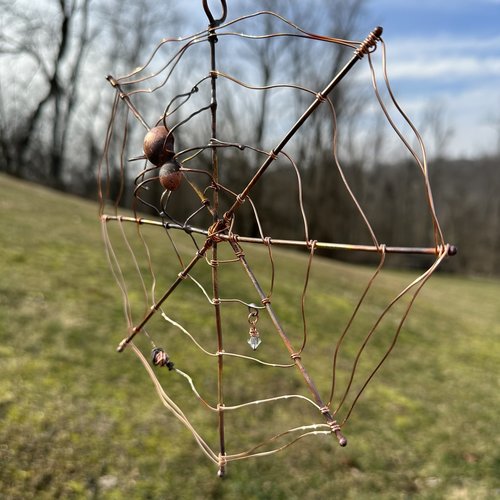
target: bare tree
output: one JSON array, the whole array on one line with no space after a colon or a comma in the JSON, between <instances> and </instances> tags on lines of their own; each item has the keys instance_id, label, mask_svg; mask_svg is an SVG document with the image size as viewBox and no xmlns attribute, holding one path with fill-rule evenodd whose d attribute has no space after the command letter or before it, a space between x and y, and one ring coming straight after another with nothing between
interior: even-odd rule
<instances>
[{"instance_id":1,"label":"bare tree","mask_svg":"<svg viewBox=\"0 0 500 500\"><path fill-rule=\"evenodd\" d=\"M449 142L454 133L453 128L449 123L446 116L446 107L444 103L439 101L437 102L430 102L423 111L422 124L420 128L422 134L429 136L431 147L431 157L438 160L446 157Z\"/></svg>"},{"instance_id":2,"label":"bare tree","mask_svg":"<svg viewBox=\"0 0 500 500\"><path fill-rule=\"evenodd\" d=\"M89 40L89 0L60 0L56 2L51 2L50 7L54 8L54 16L32 17L35 12L27 4L6 2L2 7L7 16L17 20L15 28L3 33L0 38L0 53L14 55L19 58L32 59L36 64L36 70L42 77L43 82L38 87L43 90L34 101L15 137L12 137L13 154L7 154L7 159L16 158L17 167L10 169L20 174L27 163L34 160L34 149L38 149L36 143L38 134L46 133L49 137L48 156L49 169L47 173L52 184L59 186L62 182L63 159L67 142L69 126L77 94L81 68ZM36 43L41 37L50 40L48 45ZM47 19L43 23L38 19ZM48 122L48 127L41 125Z\"/></svg>"},{"instance_id":3,"label":"bare tree","mask_svg":"<svg viewBox=\"0 0 500 500\"><path fill-rule=\"evenodd\" d=\"M356 216L337 170L332 160L332 136L337 133L337 144L342 144L354 135L353 127L359 126L355 118L365 103L365 97L352 82L346 81L337 86L331 94L330 98L335 108L336 120L332 120L326 105L312 116L300 149L308 158L306 184L310 187L306 196L307 208L310 214L311 229L316 238L355 238ZM356 0L350 3L337 0L322 5L317 12L317 27L321 26L331 36L343 39L357 39L356 32L365 4L364 0ZM295 74L307 74L307 85L318 91L343 67L350 55L349 49L334 45L329 50L329 58L320 64L305 53L295 58ZM362 197L363 179L361 172L364 165L360 158L345 156L341 159L343 166L350 168L351 180L357 182L358 196Z\"/></svg>"},{"instance_id":4,"label":"bare tree","mask_svg":"<svg viewBox=\"0 0 500 500\"><path fill-rule=\"evenodd\" d=\"M335 45L308 41L298 38L278 38L261 39L247 43L247 48L238 52L239 57L234 60L232 70L255 85L266 86L277 83L294 83L319 93L345 63L349 56L348 50ZM324 218L325 210L338 213L338 198L339 184L331 158L331 146L334 126L326 103L315 112L287 146L287 150L296 160L305 180L306 200L313 231L325 238L332 230L331 220ZM226 116L231 122L230 128L233 133L264 149L275 146L282 136L311 103L313 98L309 92L287 91L259 92L250 105L245 105L244 110L237 101L228 103ZM288 1L280 2L278 10L275 1L254 2L257 9L276 10L285 17L310 32L325 33L335 37L351 39L365 0L343 2L336 0L332 2L302 2ZM284 203L284 213L276 214L277 192L283 194L284 183L289 184L290 189L298 189L292 178L284 181L284 174L274 175L268 172L266 181L252 190L252 198L260 208L268 213L273 213L282 220L290 215L290 204ZM252 33L259 34L295 31L276 17L266 15L255 19ZM339 88L332 94L339 121L345 115L353 102L345 89ZM247 172L258 167L260 162L256 159L253 165L246 167ZM257 227L253 224L245 229L255 234ZM279 169L278 161L272 171Z\"/></svg>"}]
</instances>

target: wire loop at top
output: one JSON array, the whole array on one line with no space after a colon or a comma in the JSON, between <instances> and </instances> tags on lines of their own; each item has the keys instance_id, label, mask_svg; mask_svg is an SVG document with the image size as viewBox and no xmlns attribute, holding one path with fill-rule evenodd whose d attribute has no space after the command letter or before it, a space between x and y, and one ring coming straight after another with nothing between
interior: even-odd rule
<instances>
[{"instance_id":1,"label":"wire loop at top","mask_svg":"<svg viewBox=\"0 0 500 500\"><path fill-rule=\"evenodd\" d=\"M202 0L202 4L205 12L208 18L210 23L210 27L214 27L218 26L224 22L227 16L227 7L226 0L221 0L222 10L222 14L220 18L219 19L215 19L208 5L208 0Z\"/></svg>"}]
</instances>

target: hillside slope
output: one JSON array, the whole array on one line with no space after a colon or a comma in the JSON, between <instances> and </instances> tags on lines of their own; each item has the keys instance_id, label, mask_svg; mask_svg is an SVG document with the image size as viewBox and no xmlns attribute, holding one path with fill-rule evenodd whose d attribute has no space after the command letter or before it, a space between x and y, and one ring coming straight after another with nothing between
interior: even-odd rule
<instances>
[{"instance_id":1,"label":"hillside slope","mask_svg":"<svg viewBox=\"0 0 500 500\"><path fill-rule=\"evenodd\" d=\"M162 407L143 368L129 350L119 356L114 350L126 331L120 295L106 262L96 204L0 176L0 367L0 498L352 498L400 498L417 494L424 498L491 498L500 492L500 444L498 435L500 343L500 282L434 275L416 302L395 351L365 392L344 430L350 443L344 450L332 439L314 437L269 458L230 463L228 480L218 480L213 466L201 453L188 432ZM319 259L314 260L306 303L310 330L304 358L323 392L329 392L332 335L339 330L373 270ZM300 305L307 255L274 250L277 269L275 294L287 299L277 306L289 331L302 332ZM228 395L253 398L260 390L273 395L288 390L286 374L265 369L250 371L236 364L229 367ZM256 443L264 429L277 426L299 407L282 404L269 411L250 412L242 423L234 424L228 446L234 450ZM360 330L413 275L407 272L385 271L359 321ZM209 393L214 370L213 360L189 355L189 348L174 338L169 345L177 362ZM165 372L165 384L188 409L208 439L217 442L213 422L193 401L192 393ZM383 353L385 334L393 329L397 316L390 317L364 357L367 365ZM262 354L272 359L282 359L282 347L263 324ZM198 299L181 293L172 297L171 309L189 318ZM224 283L234 297L246 293L240 274L229 270ZM256 270L267 269L267 250L261 249L251 254ZM152 244L153 258L168 268L170 256ZM194 326L211 331L203 319L192 319ZM346 355L352 354L359 337L346 347ZM245 347L248 326L239 334ZM291 378L292 390L298 378Z\"/></svg>"}]
</instances>

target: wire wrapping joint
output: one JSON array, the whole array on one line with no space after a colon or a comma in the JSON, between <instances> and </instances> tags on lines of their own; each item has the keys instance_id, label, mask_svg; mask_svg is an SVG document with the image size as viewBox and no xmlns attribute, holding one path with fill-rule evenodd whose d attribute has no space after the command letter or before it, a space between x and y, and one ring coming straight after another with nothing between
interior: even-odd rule
<instances>
[{"instance_id":1,"label":"wire wrapping joint","mask_svg":"<svg viewBox=\"0 0 500 500\"><path fill-rule=\"evenodd\" d=\"M223 478L225 475L225 470L227 462L227 460L225 456L221 454L219 454L218 458L218 462L219 468L217 474L217 475L219 478Z\"/></svg>"},{"instance_id":2,"label":"wire wrapping joint","mask_svg":"<svg viewBox=\"0 0 500 500\"><path fill-rule=\"evenodd\" d=\"M218 220L208 228L208 236L213 242L218 243L222 241L222 238L217 234L225 229L224 225L221 227L222 224L225 224L225 220Z\"/></svg>"},{"instance_id":3,"label":"wire wrapping joint","mask_svg":"<svg viewBox=\"0 0 500 500\"><path fill-rule=\"evenodd\" d=\"M341 431L341 427L334 419L333 421L326 422L330 428L332 433L334 433L341 447L345 447L347 444L347 440L343 435Z\"/></svg>"},{"instance_id":4,"label":"wire wrapping joint","mask_svg":"<svg viewBox=\"0 0 500 500\"><path fill-rule=\"evenodd\" d=\"M174 363L170 359L166 352L162 348L156 347L152 351L151 356L151 360L153 365L163 367L163 366L167 367L170 372L174 369Z\"/></svg>"},{"instance_id":5,"label":"wire wrapping joint","mask_svg":"<svg viewBox=\"0 0 500 500\"><path fill-rule=\"evenodd\" d=\"M316 99L321 103L326 101L326 97L322 92L318 92L317 94L316 92Z\"/></svg>"},{"instance_id":6,"label":"wire wrapping joint","mask_svg":"<svg viewBox=\"0 0 500 500\"><path fill-rule=\"evenodd\" d=\"M244 257L245 257L245 252L242 250L237 251L239 252L235 252L235 254L236 258L240 259Z\"/></svg>"},{"instance_id":7,"label":"wire wrapping joint","mask_svg":"<svg viewBox=\"0 0 500 500\"><path fill-rule=\"evenodd\" d=\"M328 424L332 431L333 432L341 431L340 430L341 428L339 424L335 421L331 422L328 423Z\"/></svg>"},{"instance_id":8,"label":"wire wrapping joint","mask_svg":"<svg viewBox=\"0 0 500 500\"><path fill-rule=\"evenodd\" d=\"M245 202L246 198L247 197L242 197L241 194L238 194L236 197L236 201L238 205L242 205Z\"/></svg>"},{"instance_id":9,"label":"wire wrapping joint","mask_svg":"<svg viewBox=\"0 0 500 500\"><path fill-rule=\"evenodd\" d=\"M374 48L381 35L382 35L383 29L381 26L378 26L370 33L356 50L356 54L360 59L370 51L370 49Z\"/></svg>"}]
</instances>

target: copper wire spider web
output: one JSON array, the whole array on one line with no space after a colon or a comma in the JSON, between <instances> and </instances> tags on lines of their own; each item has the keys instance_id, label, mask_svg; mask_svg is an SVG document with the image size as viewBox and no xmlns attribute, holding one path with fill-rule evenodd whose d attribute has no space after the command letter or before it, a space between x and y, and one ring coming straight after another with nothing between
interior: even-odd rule
<instances>
[{"instance_id":1,"label":"copper wire spider web","mask_svg":"<svg viewBox=\"0 0 500 500\"><path fill-rule=\"evenodd\" d=\"M348 442L341 431L363 391L394 348L402 327L420 290L446 257L455 253L456 249L445 242L434 207L428 174L425 147L418 132L395 99L388 80L382 28L376 28L361 42L345 40L310 33L274 12L262 11L226 22L227 12L226 2L222 0L222 17L215 19L205 0L201 3L210 22L207 29L186 37L162 40L144 65L121 77L107 76L116 92L99 172L100 215L108 259L122 295L129 332L116 349L121 352L128 347L138 356L152 380L162 402L191 433L206 456L217 465L219 476L223 476L228 462L273 454L308 436L315 435L334 435L342 447ZM414 160L421 173L435 244L430 247L398 247L381 243L347 180L338 158L335 108L329 96L360 60L368 61L374 94L383 114ZM302 358L306 348L308 332L305 304L312 265L317 249L338 249L379 254L379 262L332 346L331 389L326 398L319 389ZM350 244L316 241L310 233L304 203L301 167L285 147L320 105L327 108L333 122L332 152L333 162L371 239L371 244ZM139 110L149 95L167 89L187 53L200 44L210 47L210 68L198 81L171 97L153 126L165 126L173 138L202 115L210 117L209 140L170 154L169 159L177 161L180 168L175 174L197 201L194 210L182 219L172 216L171 207L176 201L174 190L164 188L155 199L149 193L159 189L160 165L151 164L143 154L130 159L144 163L133 182L134 215L124 215L120 203L129 183L127 147L138 149L130 121L140 124L147 132L153 127ZM352 51L350 59L320 92L295 84L252 85L218 69L217 43L230 37L250 42L280 37L342 45ZM294 90L310 96L310 104L271 151L248 144L223 140L218 133L218 83L220 79L252 92L269 92L278 88ZM361 339L343 387L339 389L340 351L352 330L358 314L384 265L387 255L393 253L434 255L432 264L385 305ZM280 431L241 452L229 453L226 447L226 414L271 403L283 403L290 400L312 407L321 418L321 423L304 424ZM280 162L286 163L295 175L303 239L294 240L266 235L262 223L263 218L250 195L271 166ZM266 368L295 369L308 394L290 393L234 404L225 398L228 382L224 374L228 360L237 360ZM302 340L295 344L273 305L275 282L274 246L306 249L309 253L301 298ZM181 333L201 355L215 357L217 364L216 402L209 402L187 370L181 370L154 339L162 328L157 321L160 316L171 329ZM152 347L152 365L166 367L185 381L201 405L216 416L218 432L218 451L211 445L167 391L136 341L136 337L146 339ZM248 342L254 351L259 346L262 321L266 321L266 340L273 328L288 353L289 362L280 363L226 349L232 333L225 323L225 309L234 305L244 308L249 330ZM169 298L184 291L199 294L212 310L212 333L216 338L216 350L210 351L197 334L183 325L167 307ZM388 313L405 296L409 297L401 313L388 346L352 395L355 377L365 348ZM221 156L224 151L251 153L260 163L239 192L222 182L224 163ZM145 229L155 231L155 238L166 238L178 267L171 281L160 290ZM226 298L221 282L222 270L228 266L240 266L252 289L251 298ZM382 46L383 83L393 107L409 125L418 145L415 149L396 123L382 96L371 53ZM282 23L284 31L252 35L237 30L246 20L267 17ZM264 286L247 253L254 245L267 248L270 271ZM244 204L248 205L258 229L258 237L241 235L237 232L239 212ZM120 244L133 263L133 275L138 277L144 297L142 301L131 289L119 255ZM196 108L189 108L190 99L205 88L210 101ZM209 289L195 273L203 264L207 265L211 283ZM175 234L183 234L191 244L187 260ZM193 168L205 156L209 156L210 168ZM138 211L148 208L158 217L145 219ZM155 68L162 51L174 47L165 59ZM134 302L144 303L144 309L138 313L134 310ZM208 213L210 224L200 227L194 221L205 221ZM116 235L110 235L110 223L117 226ZM344 414L339 420L339 410L347 405ZM136 228L133 234L127 232L127 226ZM140 251L134 246L138 240Z\"/></svg>"}]
</instances>

